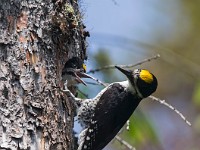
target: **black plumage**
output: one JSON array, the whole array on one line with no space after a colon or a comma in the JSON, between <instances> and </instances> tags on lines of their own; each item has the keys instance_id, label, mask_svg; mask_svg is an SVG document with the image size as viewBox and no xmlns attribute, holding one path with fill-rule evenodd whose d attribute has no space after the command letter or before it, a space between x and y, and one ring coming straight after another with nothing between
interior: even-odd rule
<instances>
[{"instance_id":1,"label":"black plumage","mask_svg":"<svg viewBox=\"0 0 200 150\"><path fill-rule=\"evenodd\" d=\"M124 69L120 67L116 66L116 68L122 72L129 79L122 82L116 82L111 84L100 92L95 98L86 100L82 102L81 106L78 111L78 120L84 124L84 130L80 133L79 138L79 146L78 150L100 150L104 148L116 135L126 122L139 104L141 100L156 91L157 87L157 80L155 76L147 70L143 69L136 69L133 71Z\"/></svg>"},{"instance_id":2,"label":"black plumage","mask_svg":"<svg viewBox=\"0 0 200 150\"><path fill-rule=\"evenodd\" d=\"M91 122L87 130L86 130L84 138L81 149L79 146L79 150L100 150L104 148L115 136L123 126L137 107L141 100L141 98L137 97L137 95L126 90L122 85L118 83L114 83L101 95L100 99L97 104L93 115L91 119Z\"/></svg>"}]
</instances>

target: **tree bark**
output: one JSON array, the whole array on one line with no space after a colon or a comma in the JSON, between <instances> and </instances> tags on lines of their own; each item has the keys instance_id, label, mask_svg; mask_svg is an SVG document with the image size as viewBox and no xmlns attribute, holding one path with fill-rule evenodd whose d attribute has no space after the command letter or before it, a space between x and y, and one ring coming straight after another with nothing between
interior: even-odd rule
<instances>
[{"instance_id":1,"label":"tree bark","mask_svg":"<svg viewBox=\"0 0 200 150\"><path fill-rule=\"evenodd\" d=\"M73 104L67 97L58 87L63 88L61 74L65 63L72 57L77 57L82 60L86 60L86 47L85 40L88 35L82 22L78 4L76 0L54 0L50 1L40 0L33 0L29 1L25 0L18 1L8 0L0 0L0 118L0 149L8 149L15 150L24 149L38 150L47 149L57 150L62 149L71 150L75 149L74 145L73 130L74 109Z\"/></svg>"}]
</instances>

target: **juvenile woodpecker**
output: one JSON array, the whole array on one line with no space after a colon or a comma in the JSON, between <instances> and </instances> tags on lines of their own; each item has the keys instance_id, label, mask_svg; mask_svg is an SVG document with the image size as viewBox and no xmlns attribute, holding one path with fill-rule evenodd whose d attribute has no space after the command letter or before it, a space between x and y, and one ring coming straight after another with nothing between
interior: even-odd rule
<instances>
[{"instance_id":1,"label":"juvenile woodpecker","mask_svg":"<svg viewBox=\"0 0 200 150\"><path fill-rule=\"evenodd\" d=\"M86 66L81 59L77 57L72 57L74 58L69 59L66 63L62 72L62 79L63 81L67 80L67 85L69 88L72 84L73 85L81 83L85 85L87 84L80 78L90 78L90 76L85 73L86 71Z\"/></svg>"},{"instance_id":2,"label":"juvenile woodpecker","mask_svg":"<svg viewBox=\"0 0 200 150\"><path fill-rule=\"evenodd\" d=\"M79 145L78 150L102 150L115 136L123 126L132 114L142 99L147 97L156 91L157 85L157 80L155 76L147 70L139 69L132 71L123 69L117 66L115 67L127 76L128 80L121 82L116 82L111 84L102 90L95 98L91 99L87 99L83 101L77 113L78 115L78 119L81 124L85 129L80 133L79 138ZM74 98L76 97L71 94Z\"/></svg>"}]
</instances>

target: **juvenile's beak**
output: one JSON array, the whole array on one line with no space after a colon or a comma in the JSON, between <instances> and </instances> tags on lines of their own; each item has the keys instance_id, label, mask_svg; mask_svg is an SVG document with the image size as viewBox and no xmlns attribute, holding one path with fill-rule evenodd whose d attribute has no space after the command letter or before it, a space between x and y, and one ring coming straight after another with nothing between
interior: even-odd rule
<instances>
[{"instance_id":1,"label":"juvenile's beak","mask_svg":"<svg viewBox=\"0 0 200 150\"><path fill-rule=\"evenodd\" d=\"M68 69L64 69L62 73L62 78L63 80L67 80L69 81L68 83L69 85L74 84L78 84L80 83L85 85L86 86L88 85L80 78L91 78L92 80L92 77L85 73L84 74L84 70L83 69L79 69L67 68Z\"/></svg>"},{"instance_id":2,"label":"juvenile's beak","mask_svg":"<svg viewBox=\"0 0 200 150\"><path fill-rule=\"evenodd\" d=\"M115 66L115 67L128 77L130 80L132 77L132 71L128 70L126 70L118 66Z\"/></svg>"},{"instance_id":3,"label":"juvenile's beak","mask_svg":"<svg viewBox=\"0 0 200 150\"><path fill-rule=\"evenodd\" d=\"M74 74L78 83L81 83L85 85L86 86L88 85L80 78L91 78L92 80L92 77L85 73L81 71L77 71L75 72L74 73Z\"/></svg>"}]
</instances>

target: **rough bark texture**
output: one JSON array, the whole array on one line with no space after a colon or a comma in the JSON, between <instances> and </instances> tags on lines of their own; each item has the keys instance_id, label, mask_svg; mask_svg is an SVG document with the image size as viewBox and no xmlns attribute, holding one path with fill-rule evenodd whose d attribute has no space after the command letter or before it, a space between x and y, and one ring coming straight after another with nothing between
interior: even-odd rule
<instances>
[{"instance_id":1,"label":"rough bark texture","mask_svg":"<svg viewBox=\"0 0 200 150\"><path fill-rule=\"evenodd\" d=\"M84 26L81 21L81 16L78 5L76 0L33 0L29 1L25 0L0 0L0 149L28 149L35 150L50 149L54 150L61 149L74 150L73 129L73 122L74 112L73 103L69 100L65 94L60 91L58 87L62 88L61 73L66 61L73 57L78 57L83 60L86 59L86 52L85 39L89 32L84 31Z\"/></svg>"}]
</instances>

